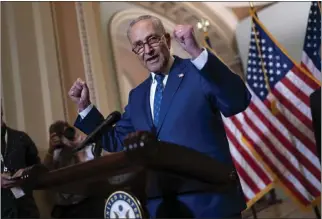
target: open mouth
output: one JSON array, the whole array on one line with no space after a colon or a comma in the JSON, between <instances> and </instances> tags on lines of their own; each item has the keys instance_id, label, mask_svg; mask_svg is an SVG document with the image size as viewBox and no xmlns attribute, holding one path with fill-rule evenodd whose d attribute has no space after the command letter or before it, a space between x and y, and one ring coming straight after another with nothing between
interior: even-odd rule
<instances>
[{"instance_id":1,"label":"open mouth","mask_svg":"<svg viewBox=\"0 0 322 219\"><path fill-rule=\"evenodd\" d=\"M151 64L157 62L159 58L159 56L157 55L155 55L151 57L146 60L146 62Z\"/></svg>"}]
</instances>

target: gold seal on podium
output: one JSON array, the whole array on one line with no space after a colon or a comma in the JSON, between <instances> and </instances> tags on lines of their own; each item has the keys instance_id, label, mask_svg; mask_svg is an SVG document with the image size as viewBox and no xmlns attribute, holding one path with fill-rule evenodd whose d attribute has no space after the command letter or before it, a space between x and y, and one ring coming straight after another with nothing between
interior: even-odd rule
<instances>
[{"instance_id":1,"label":"gold seal on podium","mask_svg":"<svg viewBox=\"0 0 322 219\"><path fill-rule=\"evenodd\" d=\"M143 210L141 205L139 201L135 196L130 194L130 193L123 191L116 191L109 196L105 203L104 214L104 218L109 219L125 218L142 219L143 217Z\"/></svg>"}]
</instances>

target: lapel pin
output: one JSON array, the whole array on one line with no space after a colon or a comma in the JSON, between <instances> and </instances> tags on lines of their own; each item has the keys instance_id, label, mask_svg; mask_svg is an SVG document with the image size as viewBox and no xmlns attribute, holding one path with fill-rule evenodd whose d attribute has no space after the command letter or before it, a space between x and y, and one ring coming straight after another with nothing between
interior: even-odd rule
<instances>
[{"instance_id":1,"label":"lapel pin","mask_svg":"<svg viewBox=\"0 0 322 219\"><path fill-rule=\"evenodd\" d=\"M177 77L181 78L185 75L182 73L177 75L179 76Z\"/></svg>"}]
</instances>

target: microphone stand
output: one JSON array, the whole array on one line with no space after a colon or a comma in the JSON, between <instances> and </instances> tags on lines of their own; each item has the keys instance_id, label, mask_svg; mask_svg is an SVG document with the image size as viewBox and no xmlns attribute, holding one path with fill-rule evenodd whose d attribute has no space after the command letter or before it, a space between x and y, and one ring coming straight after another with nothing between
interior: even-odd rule
<instances>
[{"instance_id":1,"label":"microphone stand","mask_svg":"<svg viewBox=\"0 0 322 219\"><path fill-rule=\"evenodd\" d=\"M94 156L94 158L97 158L101 156L102 150L102 138L98 138L94 143L95 143L94 148L93 146L92 152Z\"/></svg>"},{"instance_id":2,"label":"microphone stand","mask_svg":"<svg viewBox=\"0 0 322 219\"><path fill-rule=\"evenodd\" d=\"M106 127L97 133L96 135L89 137L91 135L88 135L88 136L78 147L74 149L74 153L75 153L83 149L88 145L94 143L95 145L93 149L92 148L92 152L95 158L98 157L100 157L102 150L102 141L103 133L106 132L110 131L113 127L114 126L108 126L110 127Z\"/></svg>"}]
</instances>

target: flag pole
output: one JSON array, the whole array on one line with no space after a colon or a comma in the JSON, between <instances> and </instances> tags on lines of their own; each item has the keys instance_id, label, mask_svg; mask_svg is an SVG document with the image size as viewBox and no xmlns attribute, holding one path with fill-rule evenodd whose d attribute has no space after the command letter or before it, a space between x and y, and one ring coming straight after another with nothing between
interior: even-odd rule
<instances>
[{"instance_id":1,"label":"flag pole","mask_svg":"<svg viewBox=\"0 0 322 219\"><path fill-rule=\"evenodd\" d=\"M263 57L262 56L259 42L258 37L256 33L255 25L253 25L253 18L252 21L251 28L254 33L256 46L261 62L262 72L263 72L265 84L269 93L272 93L271 88L269 81L269 78L268 78L266 69L263 63L264 63ZM272 100L271 105L271 111L273 115L277 115L279 112L277 106L276 100ZM254 16L258 18L256 11L252 2L249 2L250 6L250 13L251 17Z\"/></svg>"},{"instance_id":2,"label":"flag pole","mask_svg":"<svg viewBox=\"0 0 322 219\"><path fill-rule=\"evenodd\" d=\"M271 92L271 89L267 75L267 72L265 67L263 64L263 60L259 43L256 33L255 27L252 21L252 30L254 33L256 44L257 50L259 55L260 55L262 70L264 75L265 83L269 92ZM277 198L276 192L275 189L273 189L269 192L270 196L268 201L268 205L272 205L281 203L282 201L282 200ZM254 7L253 1L252 3L250 0L249 4L250 6L251 16L255 15L254 16L258 17L258 16ZM279 112L278 111L275 100L271 104L271 108L273 115L275 115Z\"/></svg>"}]
</instances>

